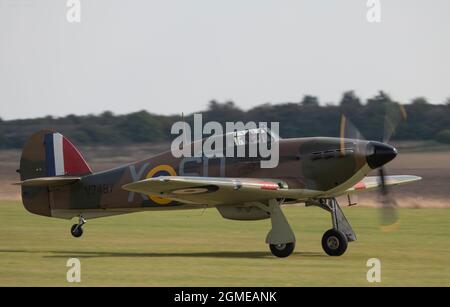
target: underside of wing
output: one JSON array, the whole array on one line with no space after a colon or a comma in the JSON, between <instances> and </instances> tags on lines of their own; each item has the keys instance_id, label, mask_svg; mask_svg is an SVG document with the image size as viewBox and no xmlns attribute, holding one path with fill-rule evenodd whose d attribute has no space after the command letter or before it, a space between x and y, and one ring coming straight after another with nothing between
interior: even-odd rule
<instances>
[{"instance_id":1,"label":"underside of wing","mask_svg":"<svg viewBox=\"0 0 450 307\"><path fill-rule=\"evenodd\" d=\"M352 187L340 194L341 195L347 194L351 194L366 191L371 191L376 189L381 188L382 183L381 182L381 178L378 176L368 176L358 183ZM421 177L410 175L395 175L391 176L385 176L385 185L390 186L401 185L417 181L422 179Z\"/></svg>"},{"instance_id":2,"label":"underside of wing","mask_svg":"<svg viewBox=\"0 0 450 307\"><path fill-rule=\"evenodd\" d=\"M277 198L287 198L292 197L298 198L299 195L306 198L316 195L321 192L305 190L291 190L282 180L272 179L238 178L208 177L161 176L155 178L151 178L124 185L122 188L128 191L157 196L166 198L186 203L216 205L229 204L238 204Z\"/></svg>"}]
</instances>

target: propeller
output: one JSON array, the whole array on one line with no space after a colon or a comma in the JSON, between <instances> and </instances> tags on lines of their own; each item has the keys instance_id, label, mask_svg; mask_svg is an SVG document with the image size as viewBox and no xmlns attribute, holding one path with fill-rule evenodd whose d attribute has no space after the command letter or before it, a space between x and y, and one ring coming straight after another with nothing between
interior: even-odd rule
<instances>
[{"instance_id":1,"label":"propeller","mask_svg":"<svg viewBox=\"0 0 450 307\"><path fill-rule=\"evenodd\" d=\"M377 169L381 187L379 196L381 205L380 210L380 227L382 231L390 231L397 228L399 221L399 217L396 209L397 207L397 203L393 196L389 192L388 186L386 184L386 172L383 166ZM395 133L397 128L401 121L407 118L404 106L398 103L388 102L385 105L384 125L382 142L387 144ZM354 139L365 140L363 136L353 123L343 114L341 116L340 131L341 145L341 152L343 152L345 138L350 138Z\"/></svg>"},{"instance_id":2,"label":"propeller","mask_svg":"<svg viewBox=\"0 0 450 307\"><path fill-rule=\"evenodd\" d=\"M379 167L378 172L381 186L380 195L382 207L381 208L381 223L380 227L382 231L391 231L397 228L399 224L399 216L397 210L398 205L394 197L389 193L389 189L386 183L386 172L384 167ZM407 119L407 114L404 106L398 103L385 103L385 110L384 130L382 142L387 144L395 133L397 128L401 122Z\"/></svg>"}]
</instances>

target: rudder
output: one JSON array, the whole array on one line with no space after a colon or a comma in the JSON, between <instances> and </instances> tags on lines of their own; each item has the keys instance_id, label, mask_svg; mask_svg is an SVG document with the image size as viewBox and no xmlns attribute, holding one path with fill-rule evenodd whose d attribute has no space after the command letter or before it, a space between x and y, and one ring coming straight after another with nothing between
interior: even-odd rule
<instances>
[{"instance_id":1,"label":"rudder","mask_svg":"<svg viewBox=\"0 0 450 307\"><path fill-rule=\"evenodd\" d=\"M21 181L35 178L61 176L81 176L90 174L93 172L80 153L70 141L60 133L48 130L42 130L32 135L27 141L23 149L20 161L20 166L19 170ZM49 188L47 186L33 187L22 186L22 200L25 207L28 211L36 214L50 216Z\"/></svg>"},{"instance_id":2,"label":"rudder","mask_svg":"<svg viewBox=\"0 0 450 307\"><path fill-rule=\"evenodd\" d=\"M61 133L46 133L44 136L44 140L46 168L46 174L48 177L66 175L84 175L92 173L92 171L80 153L72 143L65 137Z\"/></svg>"}]
</instances>

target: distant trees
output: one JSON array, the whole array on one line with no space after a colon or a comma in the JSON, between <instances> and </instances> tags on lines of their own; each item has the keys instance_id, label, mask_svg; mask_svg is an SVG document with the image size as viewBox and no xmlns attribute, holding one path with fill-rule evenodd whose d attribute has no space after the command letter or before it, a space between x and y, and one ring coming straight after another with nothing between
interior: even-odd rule
<instances>
[{"instance_id":1,"label":"distant trees","mask_svg":"<svg viewBox=\"0 0 450 307\"><path fill-rule=\"evenodd\" d=\"M361 108L362 106L360 99L355 95L354 91L347 91L346 93L345 91L340 102L340 105L343 110L349 110L347 111L354 110Z\"/></svg>"},{"instance_id":2,"label":"distant trees","mask_svg":"<svg viewBox=\"0 0 450 307\"><path fill-rule=\"evenodd\" d=\"M160 124L156 116L151 114L146 111L139 111L141 112L132 113L127 115L120 118L119 123L115 126L117 127L116 132L120 138L126 140L126 142L135 143L149 142L160 141L163 139L163 132L160 126Z\"/></svg>"},{"instance_id":3,"label":"distant trees","mask_svg":"<svg viewBox=\"0 0 450 307\"><path fill-rule=\"evenodd\" d=\"M422 97L416 97L418 98L414 98L411 102L412 105L422 105L424 106L428 105L428 100L427 102L426 98Z\"/></svg>"},{"instance_id":4,"label":"distant trees","mask_svg":"<svg viewBox=\"0 0 450 307\"><path fill-rule=\"evenodd\" d=\"M435 139L439 142L443 143L450 144L450 129L444 129L437 133Z\"/></svg>"},{"instance_id":5,"label":"distant trees","mask_svg":"<svg viewBox=\"0 0 450 307\"><path fill-rule=\"evenodd\" d=\"M319 105L319 101L317 97L316 96L306 95L303 98L302 102L301 100L301 105L305 107L318 107Z\"/></svg>"},{"instance_id":6,"label":"distant trees","mask_svg":"<svg viewBox=\"0 0 450 307\"><path fill-rule=\"evenodd\" d=\"M328 136L339 136L339 123L341 114L345 114L366 139L381 140L386 131L393 134L393 139L404 140L433 140L444 143L450 143L450 99L443 104L431 104L423 97L416 98L401 108L389 95L381 91L364 103L353 91L348 91L343 94L339 104L320 106L317 96L305 95L300 102L292 102L276 104L263 104L246 111L242 110L231 101L221 103L214 100L210 101L206 110L202 111L204 121L217 121L222 123L229 121L280 122L280 136L285 137ZM169 116L156 115L144 110L124 115L116 115L108 110L99 115L78 116L73 114L59 118L48 116L41 118L21 120L0 120L0 148L21 148L29 135L40 129L53 129L66 135L76 143L84 145L95 144L119 144L166 141L171 140L170 127L175 122L181 120L181 114ZM194 115L188 114L183 117L188 122L192 122ZM392 123L400 125L391 131Z\"/></svg>"},{"instance_id":7,"label":"distant trees","mask_svg":"<svg viewBox=\"0 0 450 307\"><path fill-rule=\"evenodd\" d=\"M244 118L245 112L236 106L233 101L228 101L224 103L220 103L215 100L209 101L208 109L203 112L204 120L208 121L212 121L212 120L221 122L232 121L237 121Z\"/></svg>"}]
</instances>

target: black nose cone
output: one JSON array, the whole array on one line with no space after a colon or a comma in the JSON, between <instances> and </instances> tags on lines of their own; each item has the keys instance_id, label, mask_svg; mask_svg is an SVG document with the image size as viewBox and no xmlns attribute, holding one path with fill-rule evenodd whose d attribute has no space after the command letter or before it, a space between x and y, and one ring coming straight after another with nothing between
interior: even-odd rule
<instances>
[{"instance_id":1,"label":"black nose cone","mask_svg":"<svg viewBox=\"0 0 450 307\"><path fill-rule=\"evenodd\" d=\"M373 169L378 168L382 166L395 158L397 154L397 150L393 147L389 145L380 142L370 141L367 146L367 150L366 159L369 166Z\"/></svg>"}]
</instances>

